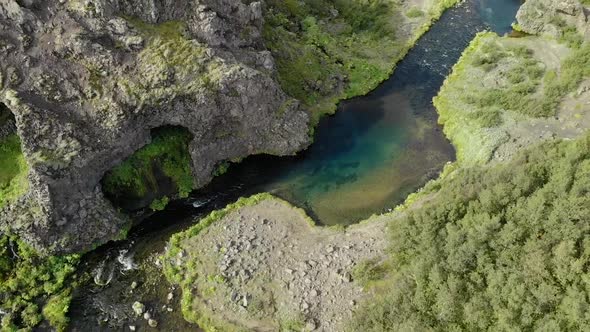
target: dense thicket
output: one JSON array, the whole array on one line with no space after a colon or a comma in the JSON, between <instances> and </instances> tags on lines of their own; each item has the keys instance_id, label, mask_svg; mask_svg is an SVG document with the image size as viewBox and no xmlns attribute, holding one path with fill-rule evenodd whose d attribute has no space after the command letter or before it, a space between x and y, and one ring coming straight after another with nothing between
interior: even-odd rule
<instances>
[{"instance_id":1,"label":"dense thicket","mask_svg":"<svg viewBox=\"0 0 590 332\"><path fill-rule=\"evenodd\" d=\"M383 297L362 307L356 314L350 329L356 331L401 331L430 329L440 331L529 331L590 330L590 135L576 141L550 142L522 153L509 163L481 168L464 169L444 180L435 200L391 225L391 271Z\"/></svg>"},{"instance_id":2,"label":"dense thicket","mask_svg":"<svg viewBox=\"0 0 590 332\"><path fill-rule=\"evenodd\" d=\"M80 255L42 257L35 250L16 238L0 233L0 331L27 331L36 326L44 320L60 332L66 328L68 321L66 316L70 302L73 285L72 277L79 261Z\"/></svg>"}]
</instances>

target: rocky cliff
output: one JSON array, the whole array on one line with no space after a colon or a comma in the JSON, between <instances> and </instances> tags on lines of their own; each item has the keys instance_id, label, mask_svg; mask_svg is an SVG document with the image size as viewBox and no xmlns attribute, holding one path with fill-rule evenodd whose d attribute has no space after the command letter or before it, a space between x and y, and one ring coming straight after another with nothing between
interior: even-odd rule
<instances>
[{"instance_id":1,"label":"rocky cliff","mask_svg":"<svg viewBox=\"0 0 590 332\"><path fill-rule=\"evenodd\" d=\"M116 237L128 222L127 217L116 210L103 194L100 181L104 174L150 141L150 130L170 125L187 128L194 137L189 145L194 187L202 186L210 180L215 166L218 162L259 153L282 155L292 154L308 145L308 115L282 91L275 79L274 60L263 44L259 33L263 23L261 2L193 0L76 0L64 1L9 0L0 3L0 100L13 114L25 157L29 166L29 189L26 194L0 207L0 226L15 232L37 248L56 253L84 250Z\"/></svg>"},{"instance_id":2,"label":"rocky cliff","mask_svg":"<svg viewBox=\"0 0 590 332\"><path fill-rule=\"evenodd\" d=\"M533 1L527 1L523 4L518 13L517 18L520 27L524 32L535 35L549 35L555 37L559 37L568 32L579 32L587 38L590 37L590 29L587 23L588 19L588 9L578 0L537 0Z\"/></svg>"}]
</instances>

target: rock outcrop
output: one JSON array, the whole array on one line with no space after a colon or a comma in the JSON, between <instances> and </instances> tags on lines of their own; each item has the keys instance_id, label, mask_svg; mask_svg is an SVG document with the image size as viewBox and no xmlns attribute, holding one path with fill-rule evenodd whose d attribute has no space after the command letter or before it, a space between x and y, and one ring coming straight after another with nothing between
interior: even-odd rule
<instances>
[{"instance_id":1,"label":"rock outcrop","mask_svg":"<svg viewBox=\"0 0 590 332\"><path fill-rule=\"evenodd\" d=\"M223 0L134 0L130 1L112 0L8 0L0 3L0 100L14 115L23 150L30 167L28 194L0 210L0 226L11 229L37 248L56 254L83 250L116 237L128 222L127 217L116 211L102 193L100 181L104 173L150 141L150 130L165 125L184 126L195 136L189 147L196 188L211 180L214 167L218 162L259 153L282 155L293 154L309 145L308 116L296 101L287 96L276 83L273 57L264 47L260 34L262 19L261 3Z\"/></svg>"},{"instance_id":2,"label":"rock outcrop","mask_svg":"<svg viewBox=\"0 0 590 332\"><path fill-rule=\"evenodd\" d=\"M517 19L520 27L524 32L535 35L550 35L554 37L559 37L570 27L575 27L575 29L587 38L590 37L590 30L588 27L588 9L578 0L536 0L532 1L526 1L521 7L517 15Z\"/></svg>"}]
</instances>

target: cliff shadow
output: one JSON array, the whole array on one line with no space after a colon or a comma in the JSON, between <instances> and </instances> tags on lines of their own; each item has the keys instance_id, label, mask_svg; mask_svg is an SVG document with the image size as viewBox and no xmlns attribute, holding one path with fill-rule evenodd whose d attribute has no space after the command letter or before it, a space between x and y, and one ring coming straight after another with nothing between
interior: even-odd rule
<instances>
[{"instance_id":1,"label":"cliff shadow","mask_svg":"<svg viewBox=\"0 0 590 332\"><path fill-rule=\"evenodd\" d=\"M5 138L11 135L16 133L16 129L15 118L14 114L11 111L6 105L0 102L0 140Z\"/></svg>"}]
</instances>

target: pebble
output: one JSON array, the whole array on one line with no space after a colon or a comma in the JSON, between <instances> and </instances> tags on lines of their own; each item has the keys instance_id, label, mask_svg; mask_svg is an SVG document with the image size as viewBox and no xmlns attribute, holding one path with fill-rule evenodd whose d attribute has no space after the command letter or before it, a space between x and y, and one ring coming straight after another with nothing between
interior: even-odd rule
<instances>
[{"instance_id":1,"label":"pebble","mask_svg":"<svg viewBox=\"0 0 590 332\"><path fill-rule=\"evenodd\" d=\"M151 314L149 312L145 312L143 315L143 317L145 320L149 320L151 318Z\"/></svg>"},{"instance_id":2,"label":"pebble","mask_svg":"<svg viewBox=\"0 0 590 332\"><path fill-rule=\"evenodd\" d=\"M133 325L129 325L129 330L132 331L136 331L136 327Z\"/></svg>"},{"instance_id":3,"label":"pebble","mask_svg":"<svg viewBox=\"0 0 590 332\"><path fill-rule=\"evenodd\" d=\"M313 319L311 319L306 322L305 329L307 331L312 331L316 329L317 327L317 325Z\"/></svg>"},{"instance_id":4,"label":"pebble","mask_svg":"<svg viewBox=\"0 0 590 332\"><path fill-rule=\"evenodd\" d=\"M149 326L154 328L157 327L158 323L157 321L153 319L149 319L148 322L148 324Z\"/></svg>"},{"instance_id":5,"label":"pebble","mask_svg":"<svg viewBox=\"0 0 590 332\"><path fill-rule=\"evenodd\" d=\"M134 312L135 312L137 316L140 316L145 310L145 305L140 302L137 301L133 303L132 308Z\"/></svg>"},{"instance_id":6,"label":"pebble","mask_svg":"<svg viewBox=\"0 0 590 332\"><path fill-rule=\"evenodd\" d=\"M131 284L130 288L132 289L136 289L138 285L139 284L135 281L134 280Z\"/></svg>"},{"instance_id":7,"label":"pebble","mask_svg":"<svg viewBox=\"0 0 590 332\"><path fill-rule=\"evenodd\" d=\"M174 296L174 294L170 292L171 293L168 293L167 297L167 301L169 302L173 300Z\"/></svg>"}]
</instances>

